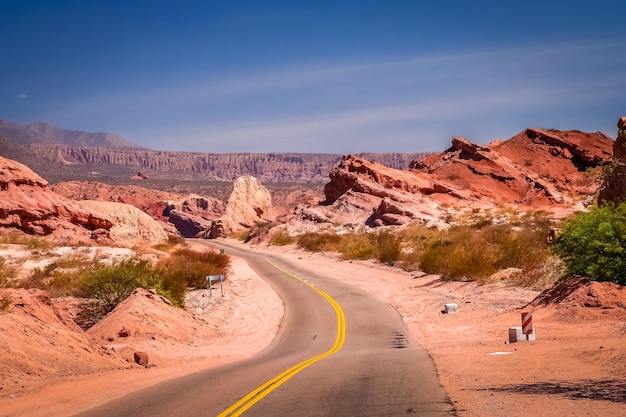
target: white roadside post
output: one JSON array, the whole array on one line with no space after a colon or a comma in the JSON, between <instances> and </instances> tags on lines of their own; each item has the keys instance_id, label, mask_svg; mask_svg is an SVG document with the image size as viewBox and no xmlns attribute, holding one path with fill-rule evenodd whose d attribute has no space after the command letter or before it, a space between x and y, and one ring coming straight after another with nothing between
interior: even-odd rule
<instances>
[{"instance_id":1,"label":"white roadside post","mask_svg":"<svg viewBox=\"0 0 626 417\"><path fill-rule=\"evenodd\" d=\"M445 303L444 306L444 312L447 314L457 313L458 311L458 304L454 303Z\"/></svg>"}]
</instances>

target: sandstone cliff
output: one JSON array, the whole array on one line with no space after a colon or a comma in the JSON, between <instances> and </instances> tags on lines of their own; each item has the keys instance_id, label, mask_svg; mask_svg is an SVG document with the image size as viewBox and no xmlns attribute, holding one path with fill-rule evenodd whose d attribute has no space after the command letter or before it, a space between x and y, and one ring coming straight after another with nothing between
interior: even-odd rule
<instances>
[{"instance_id":1,"label":"sandstone cliff","mask_svg":"<svg viewBox=\"0 0 626 417\"><path fill-rule=\"evenodd\" d=\"M217 199L195 195L190 195L176 201L168 201L165 209L163 213L167 218L170 223L174 225L178 232L185 237L195 237L199 234L204 232L211 227L213 220L217 219L223 215L225 210L225 203Z\"/></svg>"},{"instance_id":2,"label":"sandstone cliff","mask_svg":"<svg viewBox=\"0 0 626 417\"><path fill-rule=\"evenodd\" d=\"M54 192L72 200L90 200L116 202L133 205L153 218L162 222L167 222L167 217L164 213L167 201L176 201L184 197L177 193L152 189L131 185L113 185L90 181L71 181L50 185L49 188Z\"/></svg>"},{"instance_id":3,"label":"sandstone cliff","mask_svg":"<svg viewBox=\"0 0 626 417\"><path fill-rule=\"evenodd\" d=\"M0 156L0 227L17 228L27 233L43 236L50 236L78 241L91 239L96 231L98 237L107 237L113 224L108 217L92 211L78 203L63 197L49 190L46 181L36 174L26 166Z\"/></svg>"},{"instance_id":4,"label":"sandstone cliff","mask_svg":"<svg viewBox=\"0 0 626 417\"><path fill-rule=\"evenodd\" d=\"M600 184L600 165L610 160L613 140L602 133L528 129L506 141L496 141L487 146L476 145L461 137L453 138L451 147L444 152L411 163L411 171L399 171L350 155L344 157L341 162L330 174L330 181L325 187L326 200L321 206L303 208L299 214L300 218L321 222L367 224L371 226L384 225L398 225L413 221L432 224L440 218L445 207L466 208L477 208L509 206L517 208L571 211L579 209L597 194Z\"/></svg>"},{"instance_id":5,"label":"sandstone cliff","mask_svg":"<svg viewBox=\"0 0 626 417\"><path fill-rule=\"evenodd\" d=\"M249 229L261 222L266 222L272 219L273 215L271 211L272 205L271 194L256 178L247 176L237 178L234 184L233 190L226 204L224 215L214 221L209 229L204 235L205 238L216 238L221 236L228 235L233 232Z\"/></svg>"},{"instance_id":6,"label":"sandstone cliff","mask_svg":"<svg viewBox=\"0 0 626 417\"><path fill-rule=\"evenodd\" d=\"M208 179L231 182L241 176L253 176L265 182L282 183L321 183L325 181L329 172L340 161L342 154L260 153L230 153L226 154L158 151L143 148L121 137L107 133L94 133L79 131L69 131L47 123L37 122L24 126L14 123L0 120L0 154L32 167L51 182L57 182L98 177L109 180L133 177L149 178L153 179L204 180ZM427 154L421 153L364 153L359 156L396 169L406 169L411 161Z\"/></svg>"},{"instance_id":7,"label":"sandstone cliff","mask_svg":"<svg viewBox=\"0 0 626 417\"><path fill-rule=\"evenodd\" d=\"M618 130L618 135L613 147L613 158L610 164L606 167L605 174L605 181L599 195L598 200L599 204L612 203L621 203L625 201L626 197L626 115L619 119L617 124Z\"/></svg>"},{"instance_id":8,"label":"sandstone cliff","mask_svg":"<svg viewBox=\"0 0 626 417\"><path fill-rule=\"evenodd\" d=\"M232 181L241 176L253 176L259 180L271 182L324 182L330 171L341 159L341 155L334 154L258 153L228 153L224 154L118 149L95 147L76 147L65 145L42 143L33 143L29 148L34 154L52 163L68 166L81 166L90 171L118 167L126 169L122 174L127 177L130 172L142 171L152 178L203 178L226 181ZM363 154L368 158L399 169L407 168L411 160L426 155L423 153L383 153L379 154ZM110 169L107 175L112 175Z\"/></svg>"},{"instance_id":9,"label":"sandstone cliff","mask_svg":"<svg viewBox=\"0 0 626 417\"><path fill-rule=\"evenodd\" d=\"M159 243L167 240L167 235L162 226L155 220L147 214L132 205L122 203L85 200L81 204L96 212L101 213L111 219L113 225L109 232L109 238L114 241L127 244L131 243L142 242Z\"/></svg>"}]
</instances>

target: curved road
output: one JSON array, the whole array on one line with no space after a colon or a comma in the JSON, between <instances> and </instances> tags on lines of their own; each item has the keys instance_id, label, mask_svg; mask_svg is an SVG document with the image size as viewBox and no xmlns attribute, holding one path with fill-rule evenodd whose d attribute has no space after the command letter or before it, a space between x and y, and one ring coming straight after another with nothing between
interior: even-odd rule
<instances>
[{"instance_id":1,"label":"curved road","mask_svg":"<svg viewBox=\"0 0 626 417\"><path fill-rule=\"evenodd\" d=\"M406 338L406 327L398 314L390 305L359 288L344 283L339 279L324 275L322 271L311 271L277 257L263 256L222 244L210 243L225 248L229 254L245 259L254 270L271 284L284 301L285 314L276 338L266 349L250 359L171 380L130 394L79 414L75 417L104 417L123 416L232 417L240 415L251 417L317 417L422 416L450 416L452 408L438 380L432 360L418 344Z\"/></svg>"}]
</instances>

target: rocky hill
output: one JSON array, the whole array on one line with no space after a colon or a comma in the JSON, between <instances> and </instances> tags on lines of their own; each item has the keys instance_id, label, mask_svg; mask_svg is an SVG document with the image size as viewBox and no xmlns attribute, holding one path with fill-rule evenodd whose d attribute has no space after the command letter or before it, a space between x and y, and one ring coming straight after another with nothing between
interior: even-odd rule
<instances>
[{"instance_id":1,"label":"rocky hill","mask_svg":"<svg viewBox=\"0 0 626 417\"><path fill-rule=\"evenodd\" d=\"M303 208L300 213L300 219L319 223L339 224L399 225L414 221L429 224L438 224L447 210L503 208L507 207L525 210L545 210L555 214L567 214L591 202L602 185L600 166L612 160L613 139L601 133L531 129L527 129L507 141L495 141L487 146L477 145L462 137L453 138L451 147L444 152L414 161L410 171L395 170L348 154L330 174L330 181L325 187L326 200L320 205Z\"/></svg>"},{"instance_id":2,"label":"rocky hill","mask_svg":"<svg viewBox=\"0 0 626 417\"><path fill-rule=\"evenodd\" d=\"M129 204L110 202L98 202L76 201L65 197L52 191L45 180L36 174L26 166L10 159L0 157L0 229L11 231L15 229L32 235L43 236L62 241L78 243L85 243L93 241L125 243L136 241L162 242L168 238L160 223L141 210Z\"/></svg>"},{"instance_id":3,"label":"rocky hill","mask_svg":"<svg viewBox=\"0 0 626 417\"><path fill-rule=\"evenodd\" d=\"M40 122L34 122L24 126L8 121L0 120L0 135L9 138L14 141L21 144L42 143L49 143L62 144L72 146L95 146L109 148L117 148L140 149L141 147L122 137L108 133L100 132L96 133L81 131L73 131L64 129L48 123Z\"/></svg>"}]
</instances>

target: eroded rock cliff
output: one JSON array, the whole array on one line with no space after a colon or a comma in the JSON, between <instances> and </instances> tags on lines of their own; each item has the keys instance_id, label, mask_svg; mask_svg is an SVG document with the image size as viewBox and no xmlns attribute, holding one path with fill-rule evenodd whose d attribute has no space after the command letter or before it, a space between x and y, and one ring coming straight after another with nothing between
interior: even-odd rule
<instances>
[{"instance_id":1,"label":"eroded rock cliff","mask_svg":"<svg viewBox=\"0 0 626 417\"><path fill-rule=\"evenodd\" d=\"M617 124L618 130L618 135L613 147L613 158L610 164L608 164L605 170L605 180L602 188L599 193L598 200L598 204L615 203L620 203L626 201L626 115L619 119Z\"/></svg>"},{"instance_id":2,"label":"eroded rock cliff","mask_svg":"<svg viewBox=\"0 0 626 417\"><path fill-rule=\"evenodd\" d=\"M241 176L252 176L260 180L270 182L324 182L330 171L341 159L341 155L333 154L261 153L229 153L223 154L123 149L84 146L80 147L47 143L32 143L29 148L35 154L54 164L89 167L97 171L108 166L108 175L113 175L109 168L118 167L126 169L123 176L128 176L130 172L140 170L147 172L151 178L166 178L174 176L195 175L206 178L224 181L232 181ZM400 169L405 169L412 159L425 155L424 153L382 153L378 154L362 154L367 158Z\"/></svg>"},{"instance_id":3,"label":"eroded rock cliff","mask_svg":"<svg viewBox=\"0 0 626 417\"><path fill-rule=\"evenodd\" d=\"M47 182L24 165L0 156L0 227L6 227L17 228L27 233L43 236L51 235L58 238L78 240L88 240L95 236L94 232L98 231L97 236L107 237L113 224L109 218L87 208L76 202L63 197L49 190Z\"/></svg>"},{"instance_id":4,"label":"eroded rock cliff","mask_svg":"<svg viewBox=\"0 0 626 417\"><path fill-rule=\"evenodd\" d=\"M322 206L304 208L299 215L304 219L316 219L321 222L346 223L351 219L353 223L365 223L372 226L383 225L398 225L413 221L431 223L441 216L442 207L471 208L506 206L521 208L571 211L589 202L600 188L600 165L610 160L613 143L611 138L601 133L531 129L527 129L507 141L496 141L487 146L474 144L462 137L454 137L449 150L412 162L410 171L399 171L350 155L344 157L341 162L330 174L330 181L325 187L326 200Z\"/></svg>"},{"instance_id":5,"label":"eroded rock cliff","mask_svg":"<svg viewBox=\"0 0 626 417\"><path fill-rule=\"evenodd\" d=\"M205 238L214 238L230 234L230 233L251 228L261 222L266 222L272 219L273 215L272 210L272 200L270 192L256 178L249 176L238 177L234 184L233 190L226 204L224 215L213 221L211 227L205 234Z\"/></svg>"},{"instance_id":6,"label":"eroded rock cliff","mask_svg":"<svg viewBox=\"0 0 626 417\"><path fill-rule=\"evenodd\" d=\"M195 237L209 229L214 221L223 215L225 210L225 203L217 199L195 195L190 195L176 201L168 201L164 213L170 223L174 225L180 234L185 237Z\"/></svg>"}]
</instances>

